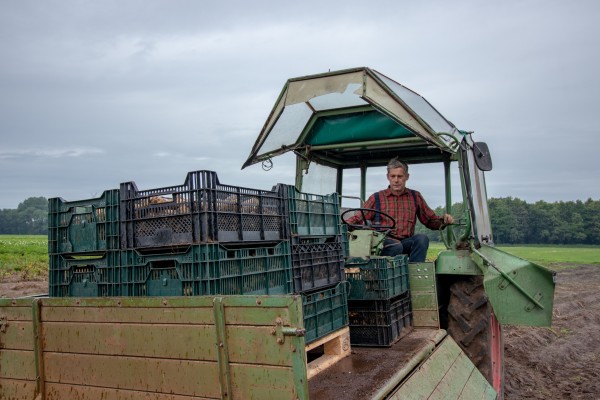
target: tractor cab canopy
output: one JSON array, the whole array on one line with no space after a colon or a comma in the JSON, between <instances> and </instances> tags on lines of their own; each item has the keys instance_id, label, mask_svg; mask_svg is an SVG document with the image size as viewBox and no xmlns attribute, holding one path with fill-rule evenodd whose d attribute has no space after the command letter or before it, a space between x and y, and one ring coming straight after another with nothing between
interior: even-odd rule
<instances>
[{"instance_id":1,"label":"tractor cab canopy","mask_svg":"<svg viewBox=\"0 0 600 400\"><path fill-rule=\"evenodd\" d=\"M455 144L462 139L462 134L425 99L420 95L373 69L363 67L289 79L286 83L259 135L243 168L289 151L293 151L302 158L338 168L383 166L392 158L399 155L409 163L433 162L450 159L456 150Z\"/></svg>"}]
</instances>

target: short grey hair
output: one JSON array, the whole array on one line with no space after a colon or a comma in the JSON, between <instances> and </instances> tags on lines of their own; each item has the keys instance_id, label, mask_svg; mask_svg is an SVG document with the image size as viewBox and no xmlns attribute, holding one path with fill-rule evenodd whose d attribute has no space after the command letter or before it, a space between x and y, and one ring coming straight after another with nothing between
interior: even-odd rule
<instances>
[{"instance_id":1,"label":"short grey hair","mask_svg":"<svg viewBox=\"0 0 600 400\"><path fill-rule=\"evenodd\" d=\"M408 173L408 165L403 161L398 158L400 157L395 157L388 162L387 166L387 170L388 174L392 169L400 168L404 168L405 173Z\"/></svg>"}]
</instances>

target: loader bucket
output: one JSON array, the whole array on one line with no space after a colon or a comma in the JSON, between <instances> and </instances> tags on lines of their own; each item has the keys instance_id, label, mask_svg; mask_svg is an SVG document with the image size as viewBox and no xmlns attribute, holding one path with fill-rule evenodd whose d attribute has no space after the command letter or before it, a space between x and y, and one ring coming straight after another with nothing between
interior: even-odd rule
<instances>
[{"instance_id":1,"label":"loader bucket","mask_svg":"<svg viewBox=\"0 0 600 400\"><path fill-rule=\"evenodd\" d=\"M473 251L473 259L484 273L484 288L497 318L502 325L506 324L526 326L551 326L555 283L555 273L546 268L503 251L491 246L484 245L479 249Z\"/></svg>"}]
</instances>

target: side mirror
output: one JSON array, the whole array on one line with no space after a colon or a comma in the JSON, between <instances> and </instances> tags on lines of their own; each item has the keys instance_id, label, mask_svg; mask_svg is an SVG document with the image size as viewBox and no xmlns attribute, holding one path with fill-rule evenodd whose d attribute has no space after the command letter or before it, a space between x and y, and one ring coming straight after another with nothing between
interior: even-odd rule
<instances>
[{"instance_id":1,"label":"side mirror","mask_svg":"<svg viewBox=\"0 0 600 400\"><path fill-rule=\"evenodd\" d=\"M485 142L475 142L473 145L473 151L475 162L478 168L482 171L492 171L492 161L488 146Z\"/></svg>"}]
</instances>

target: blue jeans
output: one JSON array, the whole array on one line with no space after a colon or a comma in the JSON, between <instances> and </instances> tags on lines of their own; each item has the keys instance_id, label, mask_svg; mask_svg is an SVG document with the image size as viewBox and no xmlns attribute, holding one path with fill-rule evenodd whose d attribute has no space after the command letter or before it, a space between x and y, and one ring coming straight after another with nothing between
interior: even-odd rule
<instances>
[{"instance_id":1,"label":"blue jeans","mask_svg":"<svg viewBox=\"0 0 600 400\"><path fill-rule=\"evenodd\" d=\"M401 254L408 254L410 262L424 262L425 260L429 244L429 240L427 236L423 234L416 234L414 236L400 240L389 238L385 238L383 248L381 252L381 256L395 256Z\"/></svg>"}]
</instances>

